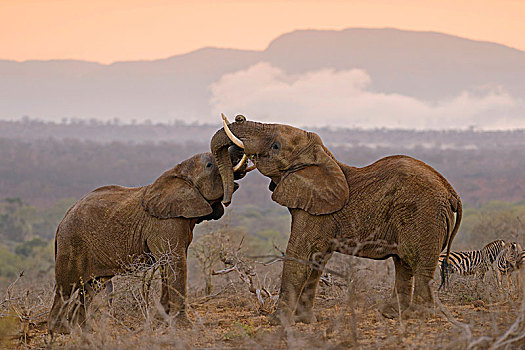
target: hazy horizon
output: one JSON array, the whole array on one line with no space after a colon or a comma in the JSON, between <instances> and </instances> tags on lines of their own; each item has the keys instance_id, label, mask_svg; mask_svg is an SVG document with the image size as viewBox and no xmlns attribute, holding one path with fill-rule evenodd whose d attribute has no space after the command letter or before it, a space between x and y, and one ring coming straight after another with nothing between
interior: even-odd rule
<instances>
[{"instance_id":1,"label":"hazy horizon","mask_svg":"<svg viewBox=\"0 0 525 350\"><path fill-rule=\"evenodd\" d=\"M47 125L56 126L82 125L95 127L112 126L131 127L135 126L139 127L144 126L159 126L163 127L176 126L189 127L196 126L217 127L217 129L222 128L222 118L221 113L216 116L216 121L210 120L203 121L195 120L174 119L155 122L149 119L137 120L122 120L119 118L110 119L84 118L63 118L59 120L52 120L37 118L27 115L15 118L0 118L0 122L17 123L42 123ZM260 119L256 119L245 113L244 115L250 120L262 122L288 124L308 130L324 129L333 130L381 131L379 130L419 132L417 131L432 131L441 132L452 131L501 132L524 131L525 127L508 128L506 129L498 128L492 129L488 128L482 129L473 125L457 128L426 128L421 129L404 127L372 126L367 127L338 125L337 124L323 125L292 123L285 120L267 121ZM225 114L230 121L235 120L235 116L243 113Z\"/></svg>"}]
</instances>

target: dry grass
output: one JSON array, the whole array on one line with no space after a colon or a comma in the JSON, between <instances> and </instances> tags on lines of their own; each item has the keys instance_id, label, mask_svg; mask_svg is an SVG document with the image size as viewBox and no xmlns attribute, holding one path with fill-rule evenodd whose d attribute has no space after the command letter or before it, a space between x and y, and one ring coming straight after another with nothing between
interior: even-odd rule
<instances>
[{"instance_id":1,"label":"dry grass","mask_svg":"<svg viewBox=\"0 0 525 350\"><path fill-rule=\"evenodd\" d=\"M315 306L319 321L314 324L299 324L286 328L268 325L267 316L274 306L274 299L266 297L263 305L239 272L214 276L215 292L207 297L190 279L189 315L195 325L190 329L178 329L170 318L164 319L159 311L159 278L155 274L149 299L145 300L142 285L142 272L114 278L113 304L109 304L105 292L99 293L92 304L89 315L89 325L86 330L75 329L71 335L58 335L52 342L46 331L47 314L52 302L52 283L50 279L39 281L26 280L22 277L8 289L1 303L0 346L7 348L86 348L122 349L141 348L155 349L174 348L251 348L255 349L316 348L335 349L353 347L366 349L429 348L501 348L516 349L525 347L525 304L519 294L515 282L509 287L499 287L490 272L482 283L473 276L454 276L448 289L436 294L441 302L436 303L436 315L425 319L401 320L389 320L382 317L376 307L391 291L394 270L391 262L379 262L339 255L334 255L328 267L338 272L321 282ZM264 266L253 262L262 285L273 295L277 295L281 263Z\"/></svg>"}]
</instances>

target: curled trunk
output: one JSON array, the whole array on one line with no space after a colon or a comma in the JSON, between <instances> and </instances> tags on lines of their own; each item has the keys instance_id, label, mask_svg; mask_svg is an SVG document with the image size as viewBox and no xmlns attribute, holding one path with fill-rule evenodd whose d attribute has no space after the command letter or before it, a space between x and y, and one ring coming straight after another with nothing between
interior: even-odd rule
<instances>
[{"instance_id":1,"label":"curled trunk","mask_svg":"<svg viewBox=\"0 0 525 350\"><path fill-rule=\"evenodd\" d=\"M232 162L228 152L228 149L233 143L226 134L223 128L222 128L216 132L212 139L210 144L212 153L215 158L222 179L224 194L222 203L226 206L230 204L233 192L234 182L234 175ZM248 155L256 153L250 151L250 147L254 143L250 143L251 135L260 136L259 132L261 132L262 124L243 120L242 122L234 122L229 125L230 130L234 133L234 135L243 141L246 147L245 151Z\"/></svg>"},{"instance_id":2,"label":"curled trunk","mask_svg":"<svg viewBox=\"0 0 525 350\"><path fill-rule=\"evenodd\" d=\"M232 164L227 147L223 147L216 152L218 153L213 153L217 163L222 180L223 184L223 188L224 194L222 203L226 206L230 205L232 194L233 194L234 180L233 164Z\"/></svg>"}]
</instances>

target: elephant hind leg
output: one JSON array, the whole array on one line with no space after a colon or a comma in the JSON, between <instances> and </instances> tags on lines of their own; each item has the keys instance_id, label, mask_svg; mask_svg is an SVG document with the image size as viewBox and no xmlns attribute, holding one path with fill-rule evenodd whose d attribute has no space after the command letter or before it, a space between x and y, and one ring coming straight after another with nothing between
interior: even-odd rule
<instances>
[{"instance_id":1,"label":"elephant hind leg","mask_svg":"<svg viewBox=\"0 0 525 350\"><path fill-rule=\"evenodd\" d=\"M79 287L79 294L76 303L72 309L73 316L71 317L73 324L78 325L84 328L88 325L86 324L88 314L87 313L95 292L95 291L91 282L83 284Z\"/></svg>"},{"instance_id":2,"label":"elephant hind leg","mask_svg":"<svg viewBox=\"0 0 525 350\"><path fill-rule=\"evenodd\" d=\"M51 334L56 333L69 333L69 330L67 316L67 303L65 299L61 290L57 286L53 303L49 316L48 323L48 329ZM66 294L70 295L70 292Z\"/></svg>"},{"instance_id":3,"label":"elephant hind leg","mask_svg":"<svg viewBox=\"0 0 525 350\"><path fill-rule=\"evenodd\" d=\"M436 247L428 246L420 256L419 262L415 265L415 281L413 303L418 304L433 304L433 295L430 283L434 277L434 273L438 265L440 250Z\"/></svg>"},{"instance_id":4,"label":"elephant hind leg","mask_svg":"<svg viewBox=\"0 0 525 350\"><path fill-rule=\"evenodd\" d=\"M78 320L77 315L79 311L79 307L80 303L79 298L79 288L72 284L68 284L63 287L59 285L56 288L53 304L49 315L48 326L50 333L61 333L66 334L70 333L72 325Z\"/></svg>"},{"instance_id":5,"label":"elephant hind leg","mask_svg":"<svg viewBox=\"0 0 525 350\"><path fill-rule=\"evenodd\" d=\"M431 286L431 282L434 276L434 271L437 266L438 256L436 256L434 260L430 253L425 260L426 264L420 264L415 268L414 283L414 293L412 303L408 309L404 311L403 318L416 318L427 317L435 314L434 309L434 298Z\"/></svg>"},{"instance_id":6,"label":"elephant hind leg","mask_svg":"<svg viewBox=\"0 0 525 350\"><path fill-rule=\"evenodd\" d=\"M433 277L426 274L416 274L414 280L415 278L414 292L413 301L409 308L404 311L402 315L403 319L416 318L425 318L434 315L435 313L433 306L433 294L430 285L432 278Z\"/></svg>"},{"instance_id":7,"label":"elephant hind leg","mask_svg":"<svg viewBox=\"0 0 525 350\"><path fill-rule=\"evenodd\" d=\"M74 284L67 284L63 287L57 286L53 303L49 316L48 325L50 332L55 333L69 333L71 329L71 326L76 325L84 326L86 319L86 311L92 298L93 290L90 285L86 283L87 284L79 286Z\"/></svg>"},{"instance_id":8,"label":"elephant hind leg","mask_svg":"<svg viewBox=\"0 0 525 350\"><path fill-rule=\"evenodd\" d=\"M388 318L397 318L403 311L409 307L412 293L412 289L413 283L412 284L413 271L411 267L398 256L393 257L395 268L395 285L391 299L384 304L381 309L381 313Z\"/></svg>"},{"instance_id":9,"label":"elephant hind leg","mask_svg":"<svg viewBox=\"0 0 525 350\"><path fill-rule=\"evenodd\" d=\"M423 273L416 273L415 278L414 297L413 302L416 304L431 304L433 301L433 294L430 285L430 283L433 278L433 274Z\"/></svg>"}]
</instances>

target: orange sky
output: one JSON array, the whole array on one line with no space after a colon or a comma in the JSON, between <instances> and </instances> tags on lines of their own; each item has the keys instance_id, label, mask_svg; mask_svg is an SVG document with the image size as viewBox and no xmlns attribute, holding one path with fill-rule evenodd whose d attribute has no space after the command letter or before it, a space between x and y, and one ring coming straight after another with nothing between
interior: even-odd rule
<instances>
[{"instance_id":1,"label":"orange sky","mask_svg":"<svg viewBox=\"0 0 525 350\"><path fill-rule=\"evenodd\" d=\"M188 52L204 46L213 46L263 50L275 36L298 29L341 29L351 27L393 27L403 29L437 31L478 40L492 41L525 50L525 0L331 0L317 1L232 0L224 1L196 0L190 1L166 0L0 0L0 59L26 60L31 59L59 59L74 58L108 63L122 60L155 59Z\"/></svg>"}]
</instances>

